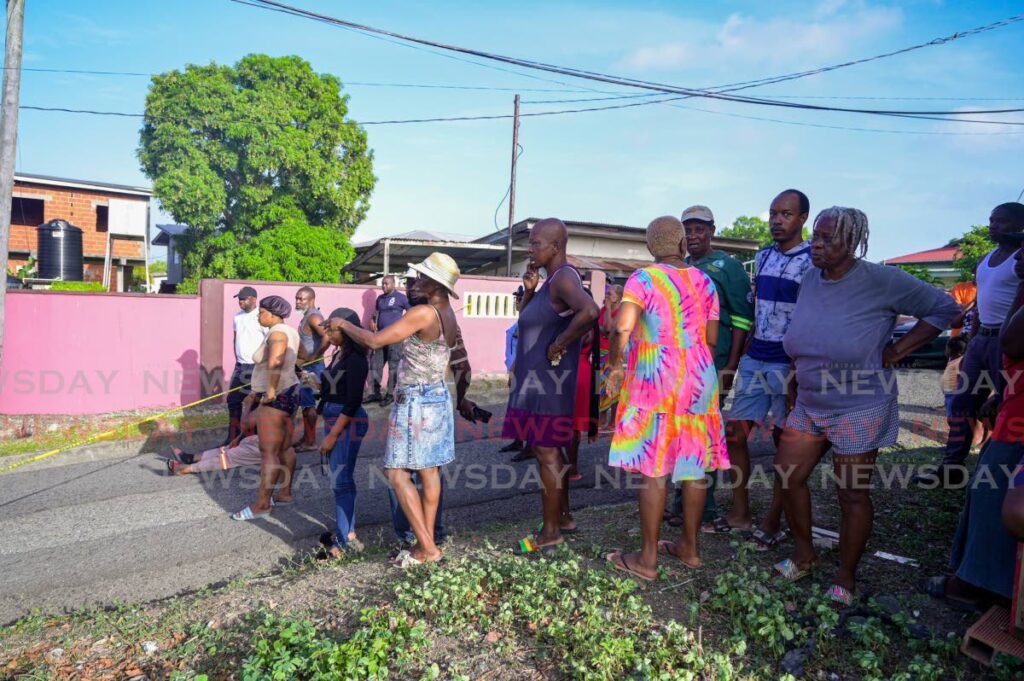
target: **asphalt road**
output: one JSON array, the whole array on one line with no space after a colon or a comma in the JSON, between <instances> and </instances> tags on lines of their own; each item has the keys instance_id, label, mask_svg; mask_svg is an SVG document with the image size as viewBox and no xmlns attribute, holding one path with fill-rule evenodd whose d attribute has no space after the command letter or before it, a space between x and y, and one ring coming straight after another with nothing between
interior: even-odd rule
<instances>
[{"instance_id":1,"label":"asphalt road","mask_svg":"<svg viewBox=\"0 0 1024 681\"><path fill-rule=\"evenodd\" d=\"M228 517L255 498L256 469L239 469L209 476L167 476L164 460L170 444L165 440L138 446L109 446L85 454L72 452L0 476L0 624L37 610L53 612L118 601L153 600L277 567L316 545L318 535L333 524L333 497L317 453L301 454L296 477L296 505L277 509L270 521L236 522ZM496 413L488 432L461 432L456 463L449 467L443 517L451 535L491 522L521 520L526 533L541 515L535 465L507 463L510 455L497 453L504 442L498 438L501 408L492 408ZM386 485L380 475L384 443L377 424L364 444L357 464L357 528L367 538L383 531L391 537ZM605 467L608 439L581 447L581 481L572 484L573 508L634 500L635 493L616 472ZM935 409L941 402L936 372L925 372L901 381L905 416L903 441L914 447L910 427L926 419L935 422ZM753 450L755 458L767 456L773 449L765 442ZM379 417L380 409L373 408L370 418ZM195 441L192 450L205 443Z\"/></svg>"}]
</instances>

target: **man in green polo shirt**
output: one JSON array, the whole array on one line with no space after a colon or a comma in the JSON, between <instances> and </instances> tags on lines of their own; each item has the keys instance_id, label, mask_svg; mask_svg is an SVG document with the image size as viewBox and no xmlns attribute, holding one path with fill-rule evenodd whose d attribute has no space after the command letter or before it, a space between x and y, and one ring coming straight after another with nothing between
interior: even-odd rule
<instances>
[{"instance_id":1,"label":"man in green polo shirt","mask_svg":"<svg viewBox=\"0 0 1024 681\"><path fill-rule=\"evenodd\" d=\"M702 271L712 279L718 293L720 309L720 325L714 363L719 373L721 402L723 403L730 389L753 322L754 308L750 278L740 262L723 251L712 249L711 241L716 228L712 211L705 206L697 205L686 208L680 219L684 226L688 254L686 262ZM715 476L711 476L703 518L702 531L715 532L714 522L717 516L714 494ZM668 520L671 524L681 523L681 494L677 491Z\"/></svg>"},{"instance_id":2,"label":"man in green polo shirt","mask_svg":"<svg viewBox=\"0 0 1024 681\"><path fill-rule=\"evenodd\" d=\"M712 279L719 295L720 311L720 329L714 362L720 374L720 387L723 398L731 388L733 376L737 368L746 343L746 337L752 326L754 311L753 298L750 278L740 262L723 251L712 249L711 241L716 229L712 212L708 207L698 205L689 207L683 212L681 220L684 224L688 254L687 263L698 268Z\"/></svg>"}]
</instances>

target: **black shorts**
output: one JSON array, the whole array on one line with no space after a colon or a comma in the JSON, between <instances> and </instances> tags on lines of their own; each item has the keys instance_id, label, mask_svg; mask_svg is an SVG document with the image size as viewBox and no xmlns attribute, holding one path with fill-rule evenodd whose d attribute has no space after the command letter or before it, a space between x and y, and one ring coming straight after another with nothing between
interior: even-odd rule
<instances>
[{"instance_id":1,"label":"black shorts","mask_svg":"<svg viewBox=\"0 0 1024 681\"><path fill-rule=\"evenodd\" d=\"M290 416L294 415L298 408L299 402L299 387L297 383L284 391L277 394L274 400L266 404L261 404L261 401L266 393L253 393L254 403L255 406L263 406L270 407L283 412Z\"/></svg>"}]
</instances>

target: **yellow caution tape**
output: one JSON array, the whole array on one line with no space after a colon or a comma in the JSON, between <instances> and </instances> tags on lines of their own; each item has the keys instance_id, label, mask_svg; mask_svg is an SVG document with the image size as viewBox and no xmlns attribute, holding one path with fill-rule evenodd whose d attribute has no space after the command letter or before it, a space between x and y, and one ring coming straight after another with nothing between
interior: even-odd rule
<instances>
[{"instance_id":1,"label":"yellow caution tape","mask_svg":"<svg viewBox=\"0 0 1024 681\"><path fill-rule=\"evenodd\" d=\"M6 473L19 467L40 461L61 453L98 441L115 434L125 429L130 428L174 414L224 396L231 393L248 387L252 384L247 383L201 399L188 404L173 408L147 417L134 422L123 424L115 428L72 443L63 447L47 451L9 465L0 469L0 474ZM323 361L322 357L302 364L300 368Z\"/></svg>"}]
</instances>

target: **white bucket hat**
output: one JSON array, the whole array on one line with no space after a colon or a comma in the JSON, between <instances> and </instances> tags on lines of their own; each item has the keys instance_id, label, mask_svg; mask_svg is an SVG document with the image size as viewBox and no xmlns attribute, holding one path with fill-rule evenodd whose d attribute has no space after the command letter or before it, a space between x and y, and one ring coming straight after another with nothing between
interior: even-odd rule
<instances>
[{"instance_id":1,"label":"white bucket hat","mask_svg":"<svg viewBox=\"0 0 1024 681\"><path fill-rule=\"evenodd\" d=\"M417 264L410 263L408 267L439 283L447 289L454 299L459 297L455 290L455 285L461 274L458 266L454 259L444 253L434 252L423 261Z\"/></svg>"}]
</instances>

